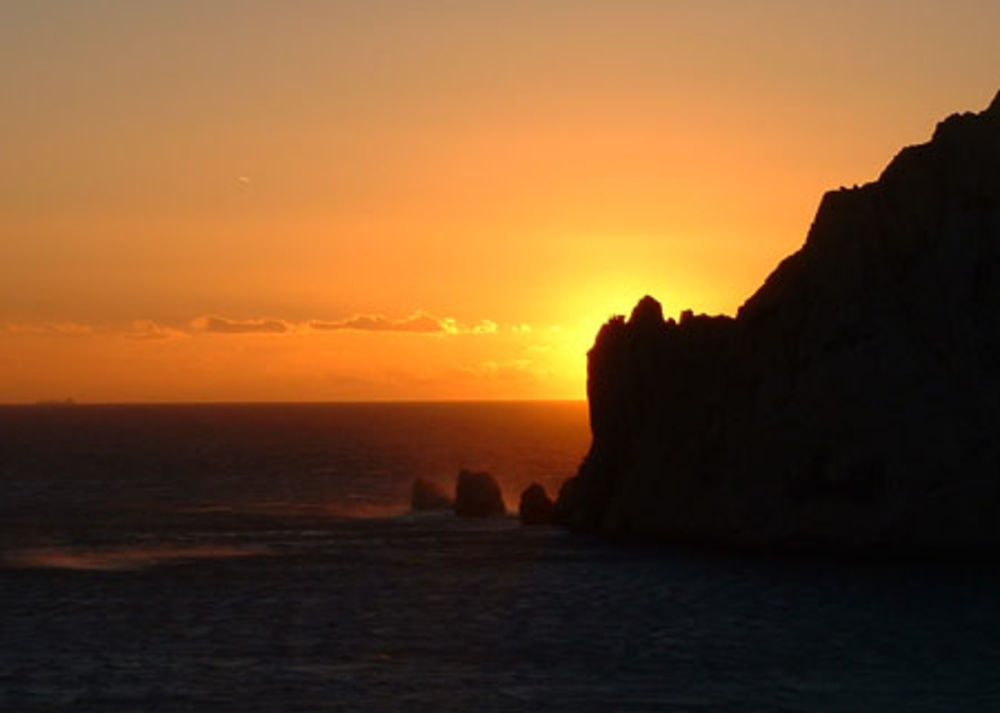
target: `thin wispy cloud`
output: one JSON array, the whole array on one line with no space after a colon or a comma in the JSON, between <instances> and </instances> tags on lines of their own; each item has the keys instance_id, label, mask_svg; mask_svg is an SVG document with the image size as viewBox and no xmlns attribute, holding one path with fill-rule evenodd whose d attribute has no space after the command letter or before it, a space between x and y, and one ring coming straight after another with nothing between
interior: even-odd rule
<instances>
[{"instance_id":1,"label":"thin wispy cloud","mask_svg":"<svg viewBox=\"0 0 1000 713\"><path fill-rule=\"evenodd\" d=\"M452 318L440 318L422 311L418 311L406 318L394 319L381 315L357 315L341 320L329 321L315 320L308 323L309 328L318 331L332 331L343 330L385 332L396 332L426 334L491 334L497 332L497 324L489 320L483 320L473 325L462 325Z\"/></svg>"},{"instance_id":2,"label":"thin wispy cloud","mask_svg":"<svg viewBox=\"0 0 1000 713\"><path fill-rule=\"evenodd\" d=\"M455 331L454 320L437 318L419 310L411 316L400 319L393 319L380 315L357 315L341 320L328 321L314 320L309 323L310 328L323 331L344 330L428 333L445 333Z\"/></svg>"},{"instance_id":3,"label":"thin wispy cloud","mask_svg":"<svg viewBox=\"0 0 1000 713\"><path fill-rule=\"evenodd\" d=\"M129 330L124 333L127 338L138 340L162 340L187 337L188 333L176 328L158 323L152 320L141 319L133 321Z\"/></svg>"},{"instance_id":4,"label":"thin wispy cloud","mask_svg":"<svg viewBox=\"0 0 1000 713\"><path fill-rule=\"evenodd\" d=\"M499 326L497 323L490 320L482 320L471 327L470 332L474 334L495 334L499 331Z\"/></svg>"},{"instance_id":5,"label":"thin wispy cloud","mask_svg":"<svg viewBox=\"0 0 1000 713\"><path fill-rule=\"evenodd\" d=\"M72 336L86 336L95 333L95 328L91 325L74 322L42 322L38 323L8 323L0 324L0 333L11 335L49 335Z\"/></svg>"},{"instance_id":6,"label":"thin wispy cloud","mask_svg":"<svg viewBox=\"0 0 1000 713\"><path fill-rule=\"evenodd\" d=\"M361 314L338 320L314 320L298 322L275 318L256 318L238 319L215 315L202 315L181 326L166 324L149 319L136 319L127 324L111 325L96 325L74 322L0 322L0 334L11 336L62 336L117 335L140 341L153 341L187 337L197 333L220 335L275 335L341 331L352 332L402 333L445 336L458 335L492 335L500 332L498 323L486 319L473 323L461 323L451 317L437 317L421 310L408 316L396 319L376 314Z\"/></svg>"},{"instance_id":7,"label":"thin wispy cloud","mask_svg":"<svg viewBox=\"0 0 1000 713\"><path fill-rule=\"evenodd\" d=\"M195 331L218 334L282 334L291 331L293 325L282 320L265 318L238 320L213 315L199 317L191 321L191 326Z\"/></svg>"}]
</instances>

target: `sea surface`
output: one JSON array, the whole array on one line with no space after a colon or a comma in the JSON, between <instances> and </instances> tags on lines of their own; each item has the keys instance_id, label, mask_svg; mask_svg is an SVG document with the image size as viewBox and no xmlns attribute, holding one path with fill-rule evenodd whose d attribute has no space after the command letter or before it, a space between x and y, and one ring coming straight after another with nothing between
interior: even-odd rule
<instances>
[{"instance_id":1,"label":"sea surface","mask_svg":"<svg viewBox=\"0 0 1000 713\"><path fill-rule=\"evenodd\" d=\"M581 403L115 406L0 407L0 711L237 711L279 713L286 711L806 711L1000 711L1000 567L982 562L857 562L708 555L610 543L548 527L521 527L515 518L461 520L448 513L408 513L412 479L424 476L450 488L460 467L488 469L500 480L512 509L523 486L536 480L552 491L575 470L589 443L586 405Z\"/></svg>"}]
</instances>

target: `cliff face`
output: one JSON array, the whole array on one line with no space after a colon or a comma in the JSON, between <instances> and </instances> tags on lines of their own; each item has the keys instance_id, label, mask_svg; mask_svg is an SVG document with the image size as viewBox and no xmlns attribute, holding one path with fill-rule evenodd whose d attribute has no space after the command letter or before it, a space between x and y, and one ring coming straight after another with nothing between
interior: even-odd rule
<instances>
[{"instance_id":1,"label":"cliff face","mask_svg":"<svg viewBox=\"0 0 1000 713\"><path fill-rule=\"evenodd\" d=\"M884 547L905 548L994 547L1000 543L1000 94L984 113L955 115L939 124L930 143L903 149L875 183L824 195L803 249L785 259L733 318L685 315L665 322L657 301L643 297L628 320L615 318L602 328L589 355L588 386L593 442L577 476L564 485L557 504L560 520L577 529L737 547Z\"/></svg>"}]
</instances>

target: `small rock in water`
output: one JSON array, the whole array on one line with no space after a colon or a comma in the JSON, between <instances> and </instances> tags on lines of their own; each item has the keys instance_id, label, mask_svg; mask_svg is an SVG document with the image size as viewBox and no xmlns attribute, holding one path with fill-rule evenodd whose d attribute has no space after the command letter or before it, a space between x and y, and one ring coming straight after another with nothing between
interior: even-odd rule
<instances>
[{"instance_id":1,"label":"small rock in water","mask_svg":"<svg viewBox=\"0 0 1000 713\"><path fill-rule=\"evenodd\" d=\"M533 483L522 492L519 505L519 516L522 523L526 525L535 525L550 524L554 522L554 504L541 484Z\"/></svg>"},{"instance_id":2,"label":"small rock in water","mask_svg":"<svg viewBox=\"0 0 1000 713\"><path fill-rule=\"evenodd\" d=\"M451 510L454 506L452 498L439 486L435 483L418 477L412 484L411 505L411 510L419 511Z\"/></svg>"},{"instance_id":3,"label":"small rock in water","mask_svg":"<svg viewBox=\"0 0 1000 713\"><path fill-rule=\"evenodd\" d=\"M504 505L500 488L495 479L488 472L475 472L463 469L458 475L454 508L457 515L461 517L491 517L504 515L506 511Z\"/></svg>"}]
</instances>

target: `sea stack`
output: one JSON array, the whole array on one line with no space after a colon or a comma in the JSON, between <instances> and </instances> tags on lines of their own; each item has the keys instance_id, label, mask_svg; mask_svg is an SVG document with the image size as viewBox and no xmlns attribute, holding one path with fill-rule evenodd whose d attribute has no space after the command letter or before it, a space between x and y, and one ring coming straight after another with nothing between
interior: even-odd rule
<instances>
[{"instance_id":1,"label":"sea stack","mask_svg":"<svg viewBox=\"0 0 1000 713\"><path fill-rule=\"evenodd\" d=\"M554 503L548 495L543 486L537 483L533 483L524 490L520 496L518 512L522 524L529 525L543 525L552 524L555 519Z\"/></svg>"},{"instance_id":2,"label":"sea stack","mask_svg":"<svg viewBox=\"0 0 1000 713\"><path fill-rule=\"evenodd\" d=\"M456 515L463 517L494 517L504 515L506 511L502 497L501 489L495 479L488 472L475 472L463 469L458 475L454 505Z\"/></svg>"},{"instance_id":3,"label":"sea stack","mask_svg":"<svg viewBox=\"0 0 1000 713\"><path fill-rule=\"evenodd\" d=\"M418 478L412 483L411 502L411 510L416 512L423 511L453 510L454 505L452 498L440 487L435 483L422 478Z\"/></svg>"},{"instance_id":4,"label":"sea stack","mask_svg":"<svg viewBox=\"0 0 1000 713\"><path fill-rule=\"evenodd\" d=\"M557 502L557 518L575 529L721 547L905 551L995 549L1000 545L1000 93L985 112L952 116L939 124L930 142L901 150L875 183L825 194L802 249L785 259L733 318L683 314L680 321L664 320L659 303L645 296L628 319L614 318L601 329L588 356L588 391L593 443L577 475L564 485Z\"/></svg>"}]
</instances>

